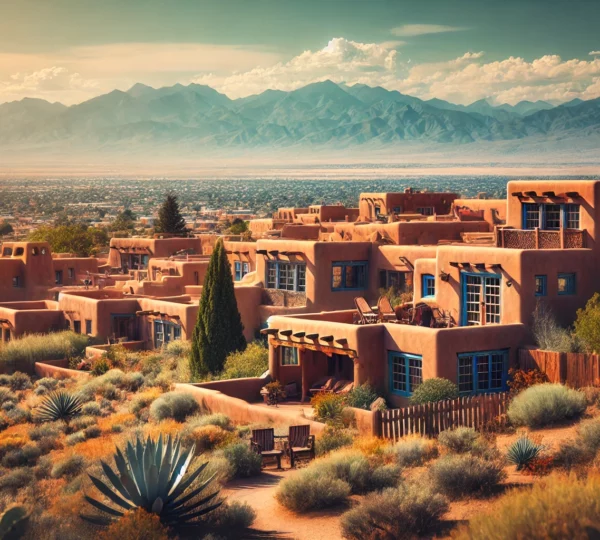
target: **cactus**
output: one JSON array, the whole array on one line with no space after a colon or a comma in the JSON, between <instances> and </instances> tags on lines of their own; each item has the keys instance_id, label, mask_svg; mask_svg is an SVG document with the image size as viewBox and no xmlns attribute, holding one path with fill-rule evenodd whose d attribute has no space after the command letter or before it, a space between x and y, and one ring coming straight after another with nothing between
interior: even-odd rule
<instances>
[{"instance_id":1,"label":"cactus","mask_svg":"<svg viewBox=\"0 0 600 540\"><path fill-rule=\"evenodd\" d=\"M53 392L46 397L40 406L37 413L38 418L43 422L50 421L62 420L67 423L75 416L80 413L82 406L81 400L78 396L72 395L61 390Z\"/></svg>"},{"instance_id":2,"label":"cactus","mask_svg":"<svg viewBox=\"0 0 600 540\"><path fill-rule=\"evenodd\" d=\"M5 511L0 518L0 540L17 540L23 537L29 518L28 512L26 508L22 506L13 506Z\"/></svg>"},{"instance_id":3,"label":"cactus","mask_svg":"<svg viewBox=\"0 0 600 540\"><path fill-rule=\"evenodd\" d=\"M526 436L521 436L516 442L512 444L508 451L507 456L508 461L516 465L518 471L529 466L534 459L539 455L543 448L542 446L535 443Z\"/></svg>"}]
</instances>

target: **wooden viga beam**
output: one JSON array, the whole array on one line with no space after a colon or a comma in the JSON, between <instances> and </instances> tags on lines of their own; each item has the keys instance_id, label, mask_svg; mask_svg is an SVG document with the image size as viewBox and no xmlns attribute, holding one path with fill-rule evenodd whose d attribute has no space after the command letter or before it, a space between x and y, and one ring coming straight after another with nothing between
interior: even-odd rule
<instances>
[{"instance_id":1,"label":"wooden viga beam","mask_svg":"<svg viewBox=\"0 0 600 540\"><path fill-rule=\"evenodd\" d=\"M265 328L260 331L262 335L268 335L273 336L278 334L279 330L275 328Z\"/></svg>"}]
</instances>

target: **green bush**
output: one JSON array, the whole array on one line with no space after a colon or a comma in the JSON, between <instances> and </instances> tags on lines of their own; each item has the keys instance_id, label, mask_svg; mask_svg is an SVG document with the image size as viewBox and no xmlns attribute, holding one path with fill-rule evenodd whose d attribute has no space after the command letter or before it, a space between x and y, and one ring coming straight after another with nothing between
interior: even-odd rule
<instances>
[{"instance_id":1,"label":"green bush","mask_svg":"<svg viewBox=\"0 0 600 540\"><path fill-rule=\"evenodd\" d=\"M0 388L0 405L2 405L7 402L10 402L16 404L18 401L18 396L7 388L1 387Z\"/></svg>"},{"instance_id":2,"label":"green bush","mask_svg":"<svg viewBox=\"0 0 600 540\"><path fill-rule=\"evenodd\" d=\"M250 477L260 474L262 465L262 457L251 449L247 443L237 443L227 447L223 450L223 454L229 463L231 468L231 473L233 477Z\"/></svg>"},{"instance_id":3,"label":"green bush","mask_svg":"<svg viewBox=\"0 0 600 540\"><path fill-rule=\"evenodd\" d=\"M590 463L595 457L600 449L600 420L596 419L592 419L581 423L578 428L578 435L576 439L564 441L560 446L554 457L555 463L567 469Z\"/></svg>"},{"instance_id":4,"label":"green bush","mask_svg":"<svg viewBox=\"0 0 600 540\"><path fill-rule=\"evenodd\" d=\"M428 485L406 484L396 488L387 488L381 492L369 494L358 506L343 515L341 521L342 533L344 537L350 540L384 539L395 540L411 540L416 537L421 537L436 527L441 517L448 510L448 503L442 495L433 492Z\"/></svg>"},{"instance_id":5,"label":"green bush","mask_svg":"<svg viewBox=\"0 0 600 540\"><path fill-rule=\"evenodd\" d=\"M455 453L464 453L473 451L477 446L481 444L481 436L474 428L466 427L459 427L452 429L443 431L439 434L438 439L439 444L451 451Z\"/></svg>"},{"instance_id":6,"label":"green bush","mask_svg":"<svg viewBox=\"0 0 600 540\"><path fill-rule=\"evenodd\" d=\"M75 454L56 462L52 468L50 474L52 478L59 478L64 476L68 476L72 477L77 475L82 472L86 462L82 456Z\"/></svg>"},{"instance_id":7,"label":"green bush","mask_svg":"<svg viewBox=\"0 0 600 540\"><path fill-rule=\"evenodd\" d=\"M506 476L501 464L468 454L460 455L446 455L434 463L429 470L430 475L436 489L446 495L453 497L460 497L474 494L480 492L484 493L489 492Z\"/></svg>"},{"instance_id":8,"label":"green bush","mask_svg":"<svg viewBox=\"0 0 600 540\"><path fill-rule=\"evenodd\" d=\"M312 397L311 402L315 414L315 418L319 421L335 426L340 426L342 423L342 415L345 404L344 405L345 399L343 395L331 393L318 393Z\"/></svg>"},{"instance_id":9,"label":"green bush","mask_svg":"<svg viewBox=\"0 0 600 540\"><path fill-rule=\"evenodd\" d=\"M219 379L231 379L249 377L259 377L268 370L268 348L263 345L260 341L254 341L248 345L246 349L242 351L234 352L228 355L225 362L223 371L220 375Z\"/></svg>"},{"instance_id":10,"label":"green bush","mask_svg":"<svg viewBox=\"0 0 600 540\"><path fill-rule=\"evenodd\" d=\"M87 416L101 416L102 412L99 403L93 401L84 404L81 411L82 415Z\"/></svg>"},{"instance_id":11,"label":"green bush","mask_svg":"<svg viewBox=\"0 0 600 540\"><path fill-rule=\"evenodd\" d=\"M217 414L205 415L198 415L187 419L186 424L186 428L190 430L200 427L211 425L219 427L225 430L232 430L232 423L230 418L226 415L222 413L215 413Z\"/></svg>"},{"instance_id":12,"label":"green bush","mask_svg":"<svg viewBox=\"0 0 600 540\"><path fill-rule=\"evenodd\" d=\"M7 468L13 468L25 466L33 466L41 455L41 452L37 445L29 443L20 448L7 452L2 459L2 465Z\"/></svg>"},{"instance_id":13,"label":"green bush","mask_svg":"<svg viewBox=\"0 0 600 540\"><path fill-rule=\"evenodd\" d=\"M576 336L582 343L584 348L587 352L594 353L600 352L600 294L596 292L587 302L585 308L577 310L577 317L574 326Z\"/></svg>"},{"instance_id":14,"label":"green bush","mask_svg":"<svg viewBox=\"0 0 600 540\"><path fill-rule=\"evenodd\" d=\"M410 399L411 405L416 405L447 400L455 399L459 397L459 394L457 385L445 378L434 378L430 379L427 379L416 387Z\"/></svg>"},{"instance_id":15,"label":"green bush","mask_svg":"<svg viewBox=\"0 0 600 540\"><path fill-rule=\"evenodd\" d=\"M78 416L73 418L69 424L69 430L72 432L82 430L90 426L97 424L98 419L94 416Z\"/></svg>"},{"instance_id":16,"label":"green bush","mask_svg":"<svg viewBox=\"0 0 600 540\"><path fill-rule=\"evenodd\" d=\"M423 438L413 438L411 439L402 440L393 446L391 450L395 455L397 463L402 467L411 467L420 466L438 456L438 449L434 442Z\"/></svg>"},{"instance_id":17,"label":"green bush","mask_svg":"<svg viewBox=\"0 0 600 540\"><path fill-rule=\"evenodd\" d=\"M80 443L85 441L86 439L85 435L82 430L77 432L69 435L65 438L65 444L69 446L73 446Z\"/></svg>"},{"instance_id":18,"label":"green bush","mask_svg":"<svg viewBox=\"0 0 600 540\"><path fill-rule=\"evenodd\" d=\"M68 331L41 335L34 334L13 340L0 349L0 364L12 364L33 371L35 362L60 359L81 356L89 342L89 338L82 334Z\"/></svg>"},{"instance_id":19,"label":"green bush","mask_svg":"<svg viewBox=\"0 0 600 540\"><path fill-rule=\"evenodd\" d=\"M176 340L168 343L165 349L166 355L173 357L183 357L188 355L190 351L191 347L191 341Z\"/></svg>"},{"instance_id":20,"label":"green bush","mask_svg":"<svg viewBox=\"0 0 600 540\"><path fill-rule=\"evenodd\" d=\"M56 390L58 386L60 381L57 379L50 377L45 377L36 381L35 386L36 384L36 388L43 387L50 391Z\"/></svg>"},{"instance_id":21,"label":"green bush","mask_svg":"<svg viewBox=\"0 0 600 540\"><path fill-rule=\"evenodd\" d=\"M512 400L507 411L508 417L512 424L516 426L527 426L533 428L541 427L566 420L580 417L586 409L586 396L582 393L568 388L559 384L551 384L547 383L530 387L519 394Z\"/></svg>"},{"instance_id":22,"label":"green bush","mask_svg":"<svg viewBox=\"0 0 600 540\"><path fill-rule=\"evenodd\" d=\"M185 421L186 417L194 414L199 411L200 407L197 401L191 394L180 392L170 392L162 395L153 402L150 407L150 418L157 422L167 419L173 419L179 422Z\"/></svg>"},{"instance_id":23,"label":"green bush","mask_svg":"<svg viewBox=\"0 0 600 540\"><path fill-rule=\"evenodd\" d=\"M96 425L91 425L84 429L83 433L86 439L90 439L99 437L101 434L101 429Z\"/></svg>"},{"instance_id":24,"label":"green bush","mask_svg":"<svg viewBox=\"0 0 600 540\"><path fill-rule=\"evenodd\" d=\"M226 502L209 515L208 521L213 526L221 533L226 534L228 538L239 538L239 532L250 527L256 518L256 513L252 507L246 503L241 503L237 501L229 503Z\"/></svg>"},{"instance_id":25,"label":"green bush","mask_svg":"<svg viewBox=\"0 0 600 540\"><path fill-rule=\"evenodd\" d=\"M370 406L379 396L373 387L368 384L355 386L346 396L346 406L367 410L370 410Z\"/></svg>"},{"instance_id":26,"label":"green bush","mask_svg":"<svg viewBox=\"0 0 600 540\"><path fill-rule=\"evenodd\" d=\"M562 328L558 323L554 314L544 301L538 299L533 315L531 329L535 340L539 347L544 350L560 352L577 352L579 347L578 340L574 339L567 329Z\"/></svg>"},{"instance_id":27,"label":"green bush","mask_svg":"<svg viewBox=\"0 0 600 540\"><path fill-rule=\"evenodd\" d=\"M10 386L11 390L16 391L25 390L31 388L32 384L31 383L31 378L27 374L17 371L11 376L10 382Z\"/></svg>"},{"instance_id":28,"label":"green bush","mask_svg":"<svg viewBox=\"0 0 600 540\"><path fill-rule=\"evenodd\" d=\"M44 423L34 427L30 430L28 434L30 439L34 441L39 440L43 438L52 438L57 439L64 433L66 426L64 423L59 421L54 423Z\"/></svg>"},{"instance_id":29,"label":"green bush","mask_svg":"<svg viewBox=\"0 0 600 540\"><path fill-rule=\"evenodd\" d=\"M19 489L26 488L35 479L31 468L23 467L6 472L4 470L0 475L0 491L7 491L15 494Z\"/></svg>"},{"instance_id":30,"label":"green bush","mask_svg":"<svg viewBox=\"0 0 600 540\"><path fill-rule=\"evenodd\" d=\"M321 435L316 438L315 447L316 456L321 456L337 449L350 446L353 444L354 436L352 432L344 429L340 429L328 426Z\"/></svg>"},{"instance_id":31,"label":"green bush","mask_svg":"<svg viewBox=\"0 0 600 540\"><path fill-rule=\"evenodd\" d=\"M564 476L555 475L533 485L532 489L511 491L500 499L489 513L473 515L468 525L456 530L452 536L456 540L493 540L516 539L541 540L564 538L578 539L597 538L600 519L600 477L591 475L585 479L569 477L567 482Z\"/></svg>"},{"instance_id":32,"label":"green bush","mask_svg":"<svg viewBox=\"0 0 600 540\"><path fill-rule=\"evenodd\" d=\"M277 501L287 508L295 512L304 512L312 510L317 510L347 502L351 489L348 483L336 478L329 478L323 475L317 470L310 467L298 472L294 475L287 478L280 483L276 496Z\"/></svg>"}]
</instances>

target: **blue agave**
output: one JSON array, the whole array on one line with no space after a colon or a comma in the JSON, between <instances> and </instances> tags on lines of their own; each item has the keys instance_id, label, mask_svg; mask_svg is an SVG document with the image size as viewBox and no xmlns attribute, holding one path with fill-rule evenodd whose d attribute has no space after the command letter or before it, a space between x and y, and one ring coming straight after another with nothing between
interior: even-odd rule
<instances>
[{"instance_id":1,"label":"blue agave","mask_svg":"<svg viewBox=\"0 0 600 540\"><path fill-rule=\"evenodd\" d=\"M507 453L507 457L508 461L516 465L517 465L517 470L521 470L526 467L539 455L543 448L542 446L537 444L527 437L522 435L516 442L512 444Z\"/></svg>"}]
</instances>

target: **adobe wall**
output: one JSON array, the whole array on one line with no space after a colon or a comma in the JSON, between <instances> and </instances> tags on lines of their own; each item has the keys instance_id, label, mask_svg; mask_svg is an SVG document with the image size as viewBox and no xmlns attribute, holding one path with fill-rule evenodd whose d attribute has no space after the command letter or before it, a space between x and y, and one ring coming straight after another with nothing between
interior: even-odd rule
<instances>
[{"instance_id":1,"label":"adobe wall","mask_svg":"<svg viewBox=\"0 0 600 540\"><path fill-rule=\"evenodd\" d=\"M62 285L67 286L80 285L82 280L87 278L88 273L98 273L98 259L89 257L91 258L53 258L52 261L54 271L62 271ZM69 277L69 269L72 269L73 275L72 279Z\"/></svg>"},{"instance_id":2,"label":"adobe wall","mask_svg":"<svg viewBox=\"0 0 600 540\"><path fill-rule=\"evenodd\" d=\"M436 276L437 262L435 258L424 258L416 261L415 266L413 292L413 300L415 304L421 300L423 296L423 275L426 274ZM429 302L436 299L428 299L427 301ZM436 278L436 280L440 278Z\"/></svg>"},{"instance_id":3,"label":"adobe wall","mask_svg":"<svg viewBox=\"0 0 600 540\"><path fill-rule=\"evenodd\" d=\"M359 214L361 218L369 220L375 219L375 205L379 205L381 209L381 214L392 214L394 207L399 207L402 213L415 213L417 208L424 207L434 207L434 214L449 214L453 201L458 198L458 194L452 193L416 192L411 193L361 193L359 199Z\"/></svg>"},{"instance_id":4,"label":"adobe wall","mask_svg":"<svg viewBox=\"0 0 600 540\"><path fill-rule=\"evenodd\" d=\"M475 212L483 211L483 219L493 227L493 226L501 224L505 222L507 217L507 199L454 199L453 208L465 207Z\"/></svg>"}]
</instances>

